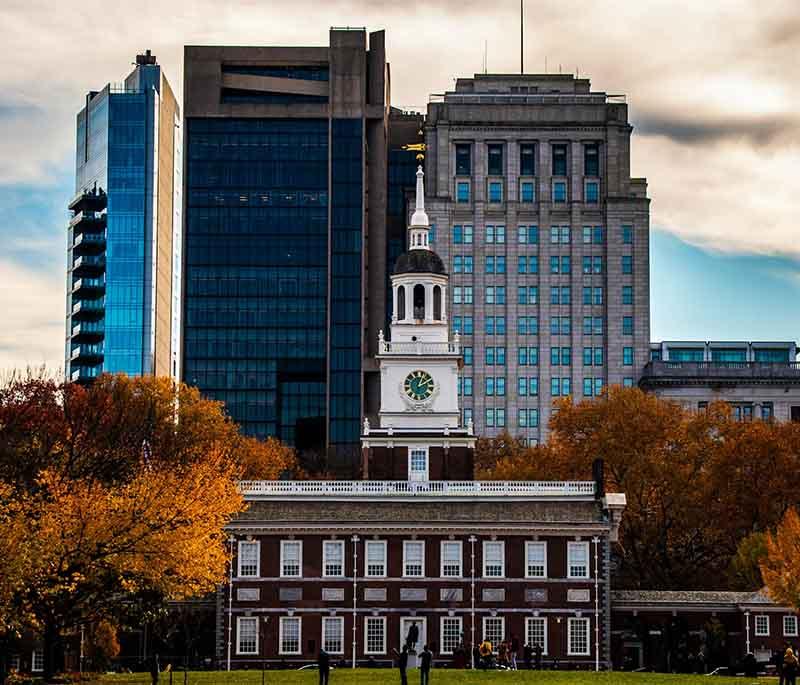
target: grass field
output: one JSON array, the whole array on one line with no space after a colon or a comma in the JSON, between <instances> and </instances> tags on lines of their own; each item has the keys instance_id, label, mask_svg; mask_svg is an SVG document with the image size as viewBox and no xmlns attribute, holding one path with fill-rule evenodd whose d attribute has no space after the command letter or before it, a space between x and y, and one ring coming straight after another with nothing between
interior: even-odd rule
<instances>
[{"instance_id":1,"label":"grass field","mask_svg":"<svg viewBox=\"0 0 800 685\"><path fill-rule=\"evenodd\" d=\"M639 673L614 673L507 671L484 672L480 671L434 670L431 674L431 685L493 685L497 683L543 685L715 685L733 685L776 684L776 678L741 678ZM371 685L387 683L399 683L398 670L380 669L339 669L331 672L330 685ZM190 672L186 682L190 685L261 685L261 672L234 671L230 673L220 672ZM269 685L316 685L319 675L314 671L266 671L265 682ZM109 675L102 680L103 685L150 685L150 677L145 674ZM420 682L418 672L411 670L408 677L409 685L416 685ZM183 685L184 673L175 672L172 678L172 685ZM158 685L170 685L169 674L163 674Z\"/></svg>"}]
</instances>

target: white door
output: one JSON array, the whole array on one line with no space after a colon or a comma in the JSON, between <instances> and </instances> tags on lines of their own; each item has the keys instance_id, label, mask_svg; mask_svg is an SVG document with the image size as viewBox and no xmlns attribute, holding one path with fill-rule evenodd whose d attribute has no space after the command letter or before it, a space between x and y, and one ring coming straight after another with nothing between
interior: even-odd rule
<instances>
[{"instance_id":1,"label":"white door","mask_svg":"<svg viewBox=\"0 0 800 685\"><path fill-rule=\"evenodd\" d=\"M427 643L426 628L426 618L422 617L401 617L400 624L400 650L405 645L409 637L409 632L412 626L416 626L418 632L416 642L410 646L408 668L414 668L418 666L418 655L422 652L424 647Z\"/></svg>"},{"instance_id":2,"label":"white door","mask_svg":"<svg viewBox=\"0 0 800 685\"><path fill-rule=\"evenodd\" d=\"M428 447L409 447L408 475L408 480L416 482L425 481L429 481L429 470Z\"/></svg>"}]
</instances>

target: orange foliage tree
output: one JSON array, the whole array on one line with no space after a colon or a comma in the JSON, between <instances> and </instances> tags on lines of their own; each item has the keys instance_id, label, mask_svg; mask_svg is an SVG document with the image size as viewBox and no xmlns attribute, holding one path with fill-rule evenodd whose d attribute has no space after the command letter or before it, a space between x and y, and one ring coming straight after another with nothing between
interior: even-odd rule
<instances>
[{"instance_id":1,"label":"orange foliage tree","mask_svg":"<svg viewBox=\"0 0 800 685\"><path fill-rule=\"evenodd\" d=\"M767 554L761 564L761 572L770 595L776 602L800 609L800 517L796 509L791 508L785 514L774 535L768 535L766 540Z\"/></svg>"},{"instance_id":2,"label":"orange foliage tree","mask_svg":"<svg viewBox=\"0 0 800 685\"><path fill-rule=\"evenodd\" d=\"M8 543L0 560L0 625L38 629L45 640L45 672L53 672L55 649L61 629L114 616L125 598L181 599L209 592L223 580L227 558L224 526L244 505L237 485L240 476L271 477L294 465L291 452L242 437L219 403L202 398L198 391L165 378L102 376L89 389L42 379L16 380L0 390L0 538Z\"/></svg>"}]
</instances>

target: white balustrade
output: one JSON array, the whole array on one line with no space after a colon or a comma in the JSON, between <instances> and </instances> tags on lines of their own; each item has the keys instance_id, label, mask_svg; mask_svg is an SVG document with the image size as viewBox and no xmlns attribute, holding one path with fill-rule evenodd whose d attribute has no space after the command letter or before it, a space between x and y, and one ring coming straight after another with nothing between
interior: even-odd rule
<instances>
[{"instance_id":1,"label":"white balustrade","mask_svg":"<svg viewBox=\"0 0 800 685\"><path fill-rule=\"evenodd\" d=\"M417 355L460 354L460 342L456 341L448 342L432 342L412 341L392 342L379 339L379 354Z\"/></svg>"}]
</instances>

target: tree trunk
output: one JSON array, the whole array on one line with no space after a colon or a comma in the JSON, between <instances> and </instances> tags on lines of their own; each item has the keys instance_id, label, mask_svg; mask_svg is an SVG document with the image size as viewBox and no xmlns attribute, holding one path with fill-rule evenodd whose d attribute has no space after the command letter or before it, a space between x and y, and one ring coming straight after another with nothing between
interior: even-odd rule
<instances>
[{"instance_id":1,"label":"tree trunk","mask_svg":"<svg viewBox=\"0 0 800 685\"><path fill-rule=\"evenodd\" d=\"M59 669L59 632L56 622L51 618L46 621L44 625L43 636L44 676L45 682L49 682Z\"/></svg>"}]
</instances>

